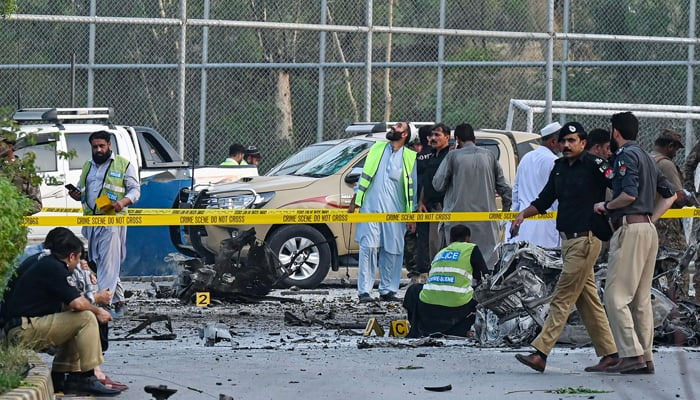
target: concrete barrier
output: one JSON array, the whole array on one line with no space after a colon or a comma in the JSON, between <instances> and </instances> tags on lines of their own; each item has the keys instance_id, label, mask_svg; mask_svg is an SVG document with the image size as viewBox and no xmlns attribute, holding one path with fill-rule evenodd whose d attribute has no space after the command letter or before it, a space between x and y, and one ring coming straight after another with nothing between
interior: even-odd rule
<instances>
[{"instance_id":1,"label":"concrete barrier","mask_svg":"<svg viewBox=\"0 0 700 400\"><path fill-rule=\"evenodd\" d=\"M53 386L50 374L50 367L46 365L36 353L33 353L29 360L30 367L27 376L24 380L26 386L21 386L10 391L0 395L0 400L50 400L54 398Z\"/></svg>"}]
</instances>

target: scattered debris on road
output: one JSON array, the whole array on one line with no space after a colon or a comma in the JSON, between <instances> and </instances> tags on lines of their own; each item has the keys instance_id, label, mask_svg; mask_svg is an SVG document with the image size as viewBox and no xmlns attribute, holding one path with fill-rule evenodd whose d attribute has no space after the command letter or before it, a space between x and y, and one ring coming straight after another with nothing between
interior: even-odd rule
<instances>
[{"instance_id":1,"label":"scattered debris on road","mask_svg":"<svg viewBox=\"0 0 700 400\"><path fill-rule=\"evenodd\" d=\"M443 392L452 390L452 388L451 384L447 384L449 385L431 387L427 386L423 388L428 391L439 392Z\"/></svg>"}]
</instances>

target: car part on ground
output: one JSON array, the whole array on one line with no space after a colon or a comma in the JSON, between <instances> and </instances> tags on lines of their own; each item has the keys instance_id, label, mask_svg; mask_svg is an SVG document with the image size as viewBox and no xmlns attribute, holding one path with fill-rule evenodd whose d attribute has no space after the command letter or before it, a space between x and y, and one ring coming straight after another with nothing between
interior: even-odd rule
<instances>
[{"instance_id":1,"label":"car part on ground","mask_svg":"<svg viewBox=\"0 0 700 400\"><path fill-rule=\"evenodd\" d=\"M474 296L479 303L474 327L481 346L497 346L529 344L540 331L548 314L551 297L562 267L562 262L557 250L548 250L523 242L502 244L496 249L499 259L492 274L476 288ZM678 345L697 345L700 339L700 306L690 301L695 299L689 293L689 279L685 279L690 265L698 256L698 241L683 252L660 249L657 258L657 273L654 278L652 292L652 306L654 313L655 341ZM558 342L580 346L590 343L590 339L577 311L573 311ZM607 267L606 263L595 265L596 279L602 298Z\"/></svg>"}]
</instances>

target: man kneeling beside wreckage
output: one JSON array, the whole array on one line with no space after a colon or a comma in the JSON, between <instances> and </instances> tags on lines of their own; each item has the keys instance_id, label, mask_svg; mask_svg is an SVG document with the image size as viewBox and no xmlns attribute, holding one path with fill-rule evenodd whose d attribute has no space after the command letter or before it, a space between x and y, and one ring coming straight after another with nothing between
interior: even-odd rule
<instances>
[{"instance_id":1,"label":"man kneeling beside wreckage","mask_svg":"<svg viewBox=\"0 0 700 400\"><path fill-rule=\"evenodd\" d=\"M487 271L486 264L482 254L476 244L470 243L471 235L470 229L463 225L456 225L450 229L450 236L452 243L437 254L432 263L428 279L426 284L413 284L407 290L403 304L407 311L411 327L408 336L412 338L426 336L436 333L458 336L466 336L475 320L476 301L473 299L472 276L478 283Z\"/></svg>"}]
</instances>

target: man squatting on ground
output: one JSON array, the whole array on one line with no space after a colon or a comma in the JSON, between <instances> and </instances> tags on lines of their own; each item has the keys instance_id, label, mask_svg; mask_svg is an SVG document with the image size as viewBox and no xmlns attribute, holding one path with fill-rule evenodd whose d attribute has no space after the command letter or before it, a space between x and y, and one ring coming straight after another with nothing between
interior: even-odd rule
<instances>
[{"instance_id":1,"label":"man squatting on ground","mask_svg":"<svg viewBox=\"0 0 700 400\"><path fill-rule=\"evenodd\" d=\"M61 235L48 244L51 254L40 258L36 255L37 261L26 268L20 268L21 275L13 282L10 294L5 305L4 315L6 319L4 330L10 340L17 340L37 350L53 346L59 346L52 363L52 379L56 384L58 389L102 395L119 395L119 390L107 388L96 376L94 371L103 361L98 321L105 324L112 319L111 315L103 309L95 306L79 292L73 273L80 263L83 249L82 241L71 233ZM58 386L65 381L65 387Z\"/></svg>"},{"instance_id":2,"label":"man squatting on ground","mask_svg":"<svg viewBox=\"0 0 700 400\"><path fill-rule=\"evenodd\" d=\"M602 358L598 365L584 369L590 372L603 370L617 361L617 351L606 315L598 295L593 268L601 249L601 241L596 235L597 231L596 220L607 226L607 222L593 212L593 204L604 199L611 171L606 161L585 151L587 134L581 125L574 121L564 125L559 132L558 140L562 145L563 158L557 159L545 186L531 205L519 213L511 226L511 236L516 236L524 219L547 211L555 201L559 201L556 227L564 239L561 248L563 267L550 304L550 311L541 332L531 344L537 350L529 355L515 355L518 361L542 373L546 366L547 357L555 345L575 304L591 339L597 355Z\"/></svg>"},{"instance_id":3,"label":"man squatting on ground","mask_svg":"<svg viewBox=\"0 0 700 400\"><path fill-rule=\"evenodd\" d=\"M413 284L407 290L404 298L403 305L407 312L410 325L409 337L413 338L427 336L436 333L466 337L475 319L476 302L473 298L472 277L478 284L482 276L488 272L484 258L477 246L471 242L471 231L464 225L454 225L450 231L450 237L452 241L449 246L439 251L433 261L426 284Z\"/></svg>"},{"instance_id":4,"label":"man squatting on ground","mask_svg":"<svg viewBox=\"0 0 700 400\"><path fill-rule=\"evenodd\" d=\"M370 148L348 212L351 213L360 208L362 213L380 213L411 212L415 211L416 200L416 152L405 147L411 138L411 129L407 122L397 122L386 135L389 142L377 142ZM379 290L381 299L385 301L399 301L396 297L399 287L402 267L404 244L404 234L406 229L415 230L415 223L387 223L369 222L357 224L356 240L359 244L358 287L358 295L361 302L373 301L370 294L374 285L376 268L378 263L380 272Z\"/></svg>"}]
</instances>

